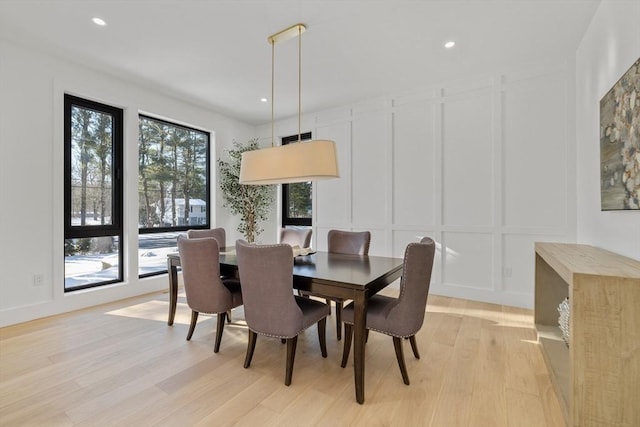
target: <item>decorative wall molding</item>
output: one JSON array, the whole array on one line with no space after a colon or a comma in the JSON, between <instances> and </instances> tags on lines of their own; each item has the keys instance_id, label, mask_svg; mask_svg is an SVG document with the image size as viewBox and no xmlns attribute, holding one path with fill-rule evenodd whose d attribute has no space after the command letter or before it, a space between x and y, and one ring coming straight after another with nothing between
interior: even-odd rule
<instances>
[{"instance_id":1,"label":"decorative wall molding","mask_svg":"<svg viewBox=\"0 0 640 427\"><path fill-rule=\"evenodd\" d=\"M566 63L518 71L462 81L387 98L377 99L314 114L314 137L334 139L338 144L341 179L316 183L314 187L314 240L318 250L326 249L326 231L332 228L372 231L371 253L401 257L406 244L426 234L440 244L432 284L433 293L531 308L533 304L533 266L531 261L534 241L575 241L574 162L572 150L573 145L573 71Z\"/></svg>"}]
</instances>

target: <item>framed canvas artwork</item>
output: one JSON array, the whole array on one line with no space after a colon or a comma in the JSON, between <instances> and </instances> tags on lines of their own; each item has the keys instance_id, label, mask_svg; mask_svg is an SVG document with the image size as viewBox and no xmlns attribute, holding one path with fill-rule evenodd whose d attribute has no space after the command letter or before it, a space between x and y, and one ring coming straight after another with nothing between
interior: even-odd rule
<instances>
[{"instance_id":1,"label":"framed canvas artwork","mask_svg":"<svg viewBox=\"0 0 640 427\"><path fill-rule=\"evenodd\" d=\"M640 210L640 59L638 59L600 101L600 138L601 174L601 210Z\"/></svg>"}]
</instances>

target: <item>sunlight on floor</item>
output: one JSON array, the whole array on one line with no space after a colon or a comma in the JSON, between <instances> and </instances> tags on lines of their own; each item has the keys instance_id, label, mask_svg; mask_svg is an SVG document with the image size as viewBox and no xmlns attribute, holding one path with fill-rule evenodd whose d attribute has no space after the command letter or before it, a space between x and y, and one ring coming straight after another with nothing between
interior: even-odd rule
<instances>
[{"instance_id":1,"label":"sunlight on floor","mask_svg":"<svg viewBox=\"0 0 640 427\"><path fill-rule=\"evenodd\" d=\"M106 314L157 321L167 322L167 315L169 308L169 303L165 301L160 301L155 300L129 306L119 309L107 312ZM189 316L182 316L176 313L175 323L185 324L189 325ZM184 306L188 310L187 304L178 304L179 307ZM184 310L176 310L181 312Z\"/></svg>"},{"instance_id":2,"label":"sunlight on floor","mask_svg":"<svg viewBox=\"0 0 640 427\"><path fill-rule=\"evenodd\" d=\"M105 314L147 320L159 321L165 323L167 322L167 314L169 310L169 303L166 301L153 300L106 312ZM190 325L191 315L191 310L186 303L178 303L174 320L174 324ZM246 327L246 323L241 312L236 310L232 312L232 322L228 326L235 326ZM217 316L204 313L200 313L197 322L199 324Z\"/></svg>"},{"instance_id":3,"label":"sunlight on floor","mask_svg":"<svg viewBox=\"0 0 640 427\"><path fill-rule=\"evenodd\" d=\"M532 310L516 308L511 308L504 312L500 306L486 303L487 308L470 308L463 305L459 306L451 305L440 305L436 302L428 301L427 308L427 313L444 313L448 315L468 316L492 322L497 326L508 327L528 328L533 329L533 314Z\"/></svg>"}]
</instances>

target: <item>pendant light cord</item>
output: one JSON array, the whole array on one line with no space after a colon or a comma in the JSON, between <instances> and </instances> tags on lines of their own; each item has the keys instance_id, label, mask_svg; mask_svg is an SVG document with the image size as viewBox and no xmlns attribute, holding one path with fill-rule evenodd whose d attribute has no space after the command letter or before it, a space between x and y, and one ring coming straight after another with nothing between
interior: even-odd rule
<instances>
[{"instance_id":1,"label":"pendant light cord","mask_svg":"<svg viewBox=\"0 0 640 427\"><path fill-rule=\"evenodd\" d=\"M275 41L271 40L272 48L272 52L271 82L271 129L272 139L271 144L273 148L275 146L274 129L274 88L275 82L274 84L275 54Z\"/></svg>"},{"instance_id":2,"label":"pendant light cord","mask_svg":"<svg viewBox=\"0 0 640 427\"><path fill-rule=\"evenodd\" d=\"M298 52L299 56L298 65L298 72L299 76L298 80L298 142L301 142L301 61L301 36L302 32L301 27L298 27L299 34L298 35Z\"/></svg>"}]
</instances>

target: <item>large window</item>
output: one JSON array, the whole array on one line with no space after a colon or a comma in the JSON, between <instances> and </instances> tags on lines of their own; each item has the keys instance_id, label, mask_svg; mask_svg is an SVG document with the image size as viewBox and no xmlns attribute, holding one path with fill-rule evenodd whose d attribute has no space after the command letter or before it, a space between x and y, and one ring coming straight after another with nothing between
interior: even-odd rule
<instances>
[{"instance_id":1,"label":"large window","mask_svg":"<svg viewBox=\"0 0 640 427\"><path fill-rule=\"evenodd\" d=\"M178 234L189 229L210 227L210 219L209 196L210 192L209 173L209 157L210 133L143 115L139 116L139 171L138 175L139 209L139 276L147 276L166 272L166 253L177 251L176 242Z\"/></svg>"},{"instance_id":2,"label":"large window","mask_svg":"<svg viewBox=\"0 0 640 427\"><path fill-rule=\"evenodd\" d=\"M64 196L65 216L64 238L65 270L65 291L69 291L123 281L122 264L122 197L123 191L122 174L123 124L123 111L117 108L65 94L64 102L65 186Z\"/></svg>"},{"instance_id":3,"label":"large window","mask_svg":"<svg viewBox=\"0 0 640 427\"><path fill-rule=\"evenodd\" d=\"M300 182L302 183L282 184L282 226L312 226L312 182ZM296 143L299 139L297 134L282 138L282 144ZM300 141L310 140L312 136L311 132L300 134Z\"/></svg>"}]
</instances>

